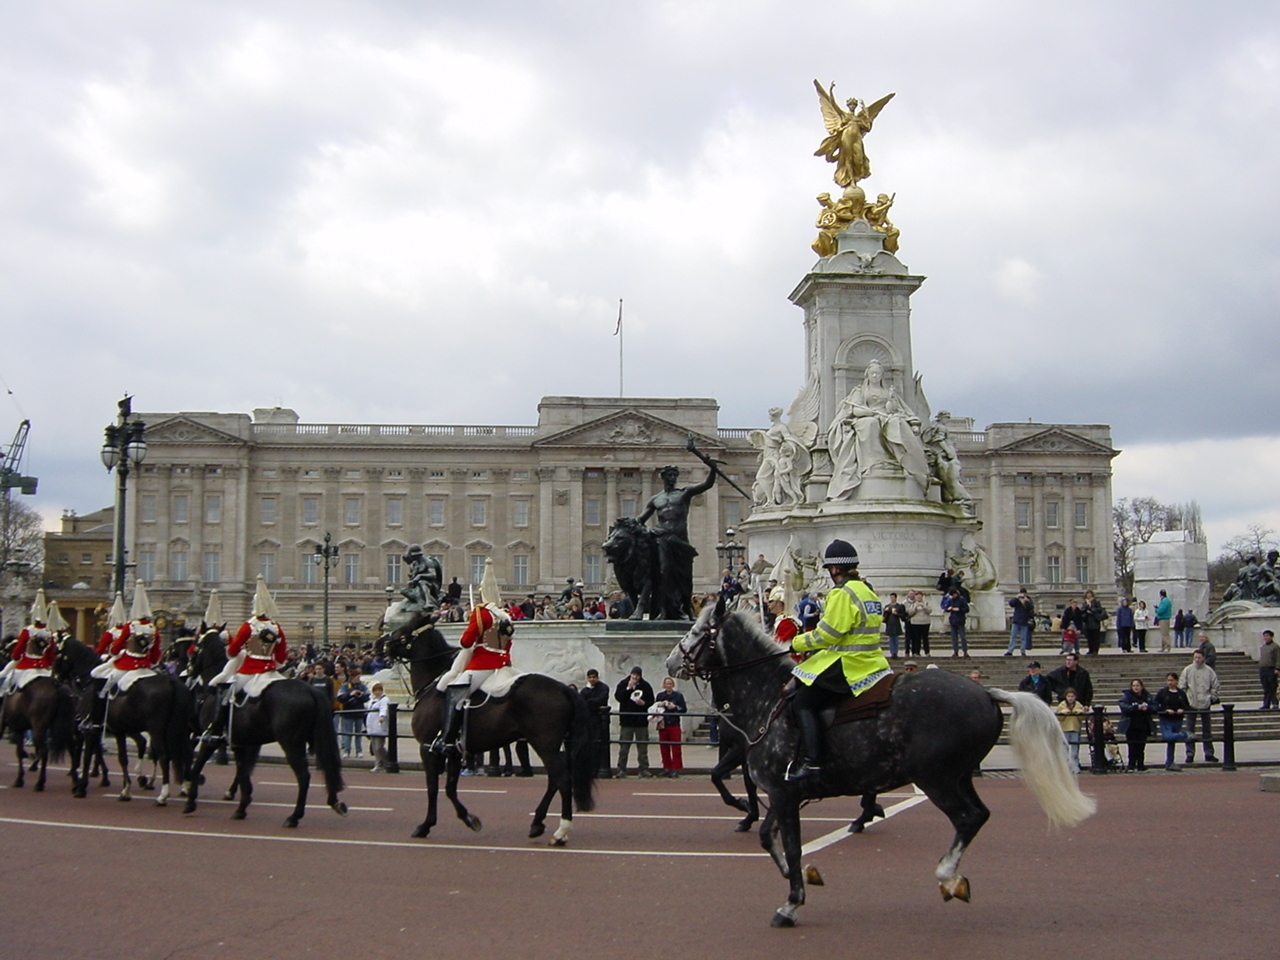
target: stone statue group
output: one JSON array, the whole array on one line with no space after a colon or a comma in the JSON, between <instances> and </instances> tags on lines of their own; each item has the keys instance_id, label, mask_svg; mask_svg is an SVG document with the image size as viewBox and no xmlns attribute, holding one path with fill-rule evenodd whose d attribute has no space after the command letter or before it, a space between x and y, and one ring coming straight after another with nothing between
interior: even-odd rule
<instances>
[{"instance_id":1,"label":"stone statue group","mask_svg":"<svg viewBox=\"0 0 1280 960\"><path fill-rule=\"evenodd\" d=\"M949 432L949 413L941 411L927 422L908 406L891 383L887 383L882 363L873 359L865 368L863 379L841 402L826 432L826 454L831 464L826 500L851 499L874 466L885 465L903 472L925 491L937 484L943 502L970 506L973 499L961 481L959 459ZM820 460L816 383L811 379L793 403L786 423L778 406L769 411L771 425L764 431L751 431L750 440L760 449L760 463L751 496L757 506L785 506L806 501L805 485Z\"/></svg>"}]
</instances>

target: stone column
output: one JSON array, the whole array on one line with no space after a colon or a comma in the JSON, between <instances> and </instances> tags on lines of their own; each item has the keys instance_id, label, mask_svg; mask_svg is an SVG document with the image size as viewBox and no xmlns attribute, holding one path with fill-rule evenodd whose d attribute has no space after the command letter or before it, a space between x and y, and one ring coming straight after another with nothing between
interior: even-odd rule
<instances>
[{"instance_id":1,"label":"stone column","mask_svg":"<svg viewBox=\"0 0 1280 960\"><path fill-rule=\"evenodd\" d=\"M569 575L582 579L584 528L583 480L586 469L579 467L569 467L568 472L569 481L568 526L565 547L565 556L569 563Z\"/></svg>"},{"instance_id":2,"label":"stone column","mask_svg":"<svg viewBox=\"0 0 1280 960\"><path fill-rule=\"evenodd\" d=\"M470 524L470 504L466 492L466 483L470 472L467 468L451 467L448 471L448 495L446 501L446 529L456 533L449 551L454 554L454 568L464 572L459 582L470 583L471 573L469 554L466 545L475 535Z\"/></svg>"},{"instance_id":3,"label":"stone column","mask_svg":"<svg viewBox=\"0 0 1280 960\"><path fill-rule=\"evenodd\" d=\"M539 466L536 473L539 483L537 506L537 514L530 519L538 533L538 556L536 562L536 572L531 570L531 579L538 584L539 593L549 593L554 587L555 565L553 519L554 513L554 484L555 468L550 466Z\"/></svg>"},{"instance_id":4,"label":"stone column","mask_svg":"<svg viewBox=\"0 0 1280 960\"><path fill-rule=\"evenodd\" d=\"M999 472L994 470L989 473L987 503L988 507L987 530L988 546L992 562L996 569L1002 584L1017 583L1016 554L1016 526L1012 526L1014 541L1007 545L1005 531L1011 527L1005 523L1002 485ZM1011 568L1007 566L1007 549L1010 545L1014 552L1014 564Z\"/></svg>"},{"instance_id":5,"label":"stone column","mask_svg":"<svg viewBox=\"0 0 1280 960\"><path fill-rule=\"evenodd\" d=\"M1043 495L1044 475L1036 474L1031 477L1033 497L1031 522L1034 536L1034 549L1033 564L1039 567L1033 566L1033 576L1036 583L1047 583L1047 556L1045 546L1045 532L1043 510L1044 500Z\"/></svg>"},{"instance_id":6,"label":"stone column","mask_svg":"<svg viewBox=\"0 0 1280 960\"><path fill-rule=\"evenodd\" d=\"M1069 483L1063 482L1062 516L1060 520L1062 524L1064 548L1066 554L1065 563L1069 565L1070 579L1075 580L1076 548L1076 533L1074 523L1074 475Z\"/></svg>"},{"instance_id":7,"label":"stone column","mask_svg":"<svg viewBox=\"0 0 1280 960\"><path fill-rule=\"evenodd\" d=\"M606 530L620 514L620 509L618 499L618 485L620 469L616 467L605 467L606 485L606 498L603 517L604 525Z\"/></svg>"}]
</instances>

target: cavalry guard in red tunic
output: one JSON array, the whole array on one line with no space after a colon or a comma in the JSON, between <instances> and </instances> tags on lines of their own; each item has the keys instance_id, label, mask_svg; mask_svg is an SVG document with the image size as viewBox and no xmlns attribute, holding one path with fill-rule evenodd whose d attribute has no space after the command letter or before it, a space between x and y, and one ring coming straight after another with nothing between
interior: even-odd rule
<instances>
[{"instance_id":1,"label":"cavalry guard in red tunic","mask_svg":"<svg viewBox=\"0 0 1280 960\"><path fill-rule=\"evenodd\" d=\"M511 666L510 645L514 628L510 617L500 603L500 592L490 559L486 559L486 570L481 587L482 605L473 609L460 640L463 649L454 663L453 668L440 679L437 688L445 692L445 711L440 734L430 748L438 752L455 749L461 723L462 712L468 697L499 669Z\"/></svg>"},{"instance_id":2,"label":"cavalry guard in red tunic","mask_svg":"<svg viewBox=\"0 0 1280 960\"><path fill-rule=\"evenodd\" d=\"M110 629L106 632L112 639L107 654L111 659L95 668L90 674L107 681L99 695L105 698L113 696L116 691L126 692L136 679L156 675L156 668L161 658L161 636L155 625L144 583L136 584L129 622ZM120 613L114 605L109 620L120 620ZM118 598L119 609L123 608L122 598Z\"/></svg>"},{"instance_id":3,"label":"cavalry guard in red tunic","mask_svg":"<svg viewBox=\"0 0 1280 960\"><path fill-rule=\"evenodd\" d=\"M57 652L55 632L48 626L48 608L43 589L39 589L31 610L31 623L20 632L13 650L11 660L0 673L0 690L4 695L23 688L38 676L52 676L52 669Z\"/></svg>"},{"instance_id":4,"label":"cavalry guard in red tunic","mask_svg":"<svg viewBox=\"0 0 1280 960\"><path fill-rule=\"evenodd\" d=\"M125 611L123 595L117 591L114 602L109 612L107 622L109 627L102 635L95 649L95 653L102 657L108 657L111 648L118 640L127 639L128 629L128 617Z\"/></svg>"},{"instance_id":5,"label":"cavalry guard in red tunic","mask_svg":"<svg viewBox=\"0 0 1280 960\"><path fill-rule=\"evenodd\" d=\"M222 702L229 703L235 695L243 691L250 697L258 697L270 683L286 678L277 671L287 658L286 638L283 629L277 621L278 612L263 578L259 574L251 618L243 624L227 648L228 662L223 671L211 682L216 685L229 684Z\"/></svg>"}]
</instances>

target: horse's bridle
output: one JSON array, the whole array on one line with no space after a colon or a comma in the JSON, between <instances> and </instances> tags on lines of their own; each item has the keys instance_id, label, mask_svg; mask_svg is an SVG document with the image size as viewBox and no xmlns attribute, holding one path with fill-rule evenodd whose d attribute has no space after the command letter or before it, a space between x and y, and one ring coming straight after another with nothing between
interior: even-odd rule
<instances>
[{"instance_id":1,"label":"horse's bridle","mask_svg":"<svg viewBox=\"0 0 1280 960\"><path fill-rule=\"evenodd\" d=\"M715 655L718 651L717 639L721 629L721 623L713 615L703 632L691 647L686 648L683 639L679 645L682 653L682 667L689 676L709 682L717 677L775 660L790 653L790 648L783 648L774 652L733 664L711 665L701 665L697 662L705 651Z\"/></svg>"}]
</instances>

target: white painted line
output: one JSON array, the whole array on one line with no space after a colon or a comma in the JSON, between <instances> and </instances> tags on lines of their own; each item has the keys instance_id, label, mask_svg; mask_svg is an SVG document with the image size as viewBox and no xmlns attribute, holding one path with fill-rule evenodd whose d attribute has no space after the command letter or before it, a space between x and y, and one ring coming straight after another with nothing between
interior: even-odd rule
<instances>
[{"instance_id":1,"label":"white painted line","mask_svg":"<svg viewBox=\"0 0 1280 960\"><path fill-rule=\"evenodd\" d=\"M718 793L692 793L670 792L637 792L630 794L637 797L696 798L705 798L722 799ZM913 793L888 793L877 795L882 798L907 798L917 795ZM825 799L837 799L833 797Z\"/></svg>"},{"instance_id":2,"label":"white painted line","mask_svg":"<svg viewBox=\"0 0 1280 960\"><path fill-rule=\"evenodd\" d=\"M741 816L725 815L714 816L700 815L613 814L584 813L576 813L574 818L607 819L668 820L719 821L736 822L741 820ZM805 817L805 822L839 822L847 825L850 821L851 817L829 817L825 818ZM528 815L533 816L531 810Z\"/></svg>"},{"instance_id":3,"label":"white painted line","mask_svg":"<svg viewBox=\"0 0 1280 960\"><path fill-rule=\"evenodd\" d=\"M381 786L346 783L345 790L366 790L423 793L427 789L425 784L411 787ZM510 791L499 789L459 789L458 794L482 794L505 795ZM260 786L296 787L296 781L255 781L255 789ZM443 796L443 781L440 792Z\"/></svg>"},{"instance_id":4,"label":"white painted line","mask_svg":"<svg viewBox=\"0 0 1280 960\"><path fill-rule=\"evenodd\" d=\"M539 840L526 847L479 846L443 843L431 840L420 840L412 842L325 838L275 835L218 833L195 830L110 826L16 818L0 817L0 822L29 826L163 836L171 836L200 839L262 841L411 849L423 851L443 850L491 853L496 852L539 853L559 855L628 856L663 858L763 858L768 856L763 851L751 852L624 850L596 850L577 848L555 848Z\"/></svg>"},{"instance_id":5,"label":"white painted line","mask_svg":"<svg viewBox=\"0 0 1280 960\"><path fill-rule=\"evenodd\" d=\"M803 857L821 850L853 835L848 832L848 827L843 827L803 845L801 852ZM885 808L885 815L883 819L887 819L897 814L924 802L928 799L925 795L919 794L901 802ZM870 823L866 827L870 829Z\"/></svg>"},{"instance_id":6,"label":"white painted line","mask_svg":"<svg viewBox=\"0 0 1280 960\"><path fill-rule=\"evenodd\" d=\"M252 807L270 807L291 809L296 805L292 803L271 802L255 800L250 803ZM202 797L198 801L199 805L209 804L238 805L239 801L235 800L214 799ZM394 812L395 808L349 806L349 811L374 812ZM330 809L327 804L308 804L304 809L321 811ZM178 803L185 803L185 798L172 793L170 799ZM109 799L118 799L118 794L104 794L100 796ZM134 798L143 801L152 799L148 796L138 796Z\"/></svg>"}]
</instances>

